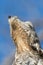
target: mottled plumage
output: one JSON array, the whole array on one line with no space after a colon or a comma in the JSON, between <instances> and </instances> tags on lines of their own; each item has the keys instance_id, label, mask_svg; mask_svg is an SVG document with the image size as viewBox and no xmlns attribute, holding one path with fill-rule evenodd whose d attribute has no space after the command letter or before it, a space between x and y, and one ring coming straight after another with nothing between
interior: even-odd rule
<instances>
[{"instance_id":1,"label":"mottled plumage","mask_svg":"<svg viewBox=\"0 0 43 65\"><path fill-rule=\"evenodd\" d=\"M24 22L19 19L17 19L19 18L15 16L13 17L9 16L10 32L11 36L12 37L14 42L16 46L15 60L14 60L12 65L39 65L39 62L41 60L43 60L41 57L42 55L43 57L42 52L40 45L39 39L33 26L31 22L28 21ZM41 64L40 65L43 65L43 63Z\"/></svg>"}]
</instances>

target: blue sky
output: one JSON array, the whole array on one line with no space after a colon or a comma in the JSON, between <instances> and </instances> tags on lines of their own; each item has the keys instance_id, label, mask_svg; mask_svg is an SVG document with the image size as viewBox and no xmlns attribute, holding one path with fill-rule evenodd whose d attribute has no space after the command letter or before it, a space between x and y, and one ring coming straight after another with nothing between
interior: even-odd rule
<instances>
[{"instance_id":1,"label":"blue sky","mask_svg":"<svg viewBox=\"0 0 43 65\"><path fill-rule=\"evenodd\" d=\"M11 37L10 36L10 31L8 21L8 17L9 15L14 16L16 15L17 16L22 20L26 21L27 20L31 21L35 27L35 28L40 40L41 46L43 49L43 0L0 0L0 65L4 65L5 61L4 60L9 58L6 57L8 57L15 51L15 47L13 42L12 41ZM6 63L6 65L7 65L7 64Z\"/></svg>"}]
</instances>

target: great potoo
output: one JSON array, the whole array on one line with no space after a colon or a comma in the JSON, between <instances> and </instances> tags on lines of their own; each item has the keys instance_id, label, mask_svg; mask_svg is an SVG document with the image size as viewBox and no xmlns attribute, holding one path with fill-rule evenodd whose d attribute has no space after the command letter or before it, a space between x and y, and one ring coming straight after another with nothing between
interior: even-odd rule
<instances>
[{"instance_id":1,"label":"great potoo","mask_svg":"<svg viewBox=\"0 0 43 65\"><path fill-rule=\"evenodd\" d=\"M42 53L38 36L37 35L33 25L30 21L22 21L20 19L19 20L17 16L11 17L10 15L8 20L10 25L10 33L13 40L16 46L17 50L16 50L16 54L15 54L15 65L29 65L29 63L30 61L29 60L30 58L29 58L30 56L35 57L33 58L34 61L34 58L35 58L36 61L35 61L34 62L32 61L32 63L35 63L35 65L36 65L37 61L39 59L38 53L39 54L39 52ZM25 64L26 62L23 61L23 59L26 60L28 62L28 64ZM24 62L24 64L20 64L20 62L23 63ZM33 55L37 54L36 56ZM26 60L26 57L28 60ZM14 65L14 62L13 65ZM17 61L17 60L19 60ZM20 61L20 60L22 60ZM16 64L16 63L18 63ZM30 63L32 65L31 63ZM27 57L28 57L28 58ZM34 65L34 64L33 65Z\"/></svg>"}]
</instances>

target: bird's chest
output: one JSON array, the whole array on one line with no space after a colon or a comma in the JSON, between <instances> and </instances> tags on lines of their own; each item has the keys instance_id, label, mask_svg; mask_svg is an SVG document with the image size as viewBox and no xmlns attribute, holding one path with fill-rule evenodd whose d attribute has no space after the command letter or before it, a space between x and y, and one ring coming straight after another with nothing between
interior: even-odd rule
<instances>
[{"instance_id":1,"label":"bird's chest","mask_svg":"<svg viewBox=\"0 0 43 65\"><path fill-rule=\"evenodd\" d=\"M23 53L15 56L15 63L14 61L15 65L36 65L36 64L38 60L39 59L35 59L31 57L30 56L28 53L29 52Z\"/></svg>"}]
</instances>

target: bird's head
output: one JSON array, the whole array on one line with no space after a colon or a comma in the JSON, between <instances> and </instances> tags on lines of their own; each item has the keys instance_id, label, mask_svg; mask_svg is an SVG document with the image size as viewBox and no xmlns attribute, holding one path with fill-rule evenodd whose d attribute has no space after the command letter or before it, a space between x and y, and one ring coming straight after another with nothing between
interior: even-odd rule
<instances>
[{"instance_id":1,"label":"bird's head","mask_svg":"<svg viewBox=\"0 0 43 65\"><path fill-rule=\"evenodd\" d=\"M16 30L18 28L19 30L20 27L26 31L34 28L33 27L33 26L31 22L30 21L26 21L26 22L20 20L20 18L19 20L17 16L13 16L12 18L12 16L8 16L8 20L10 25L12 28L12 29Z\"/></svg>"},{"instance_id":2,"label":"bird's head","mask_svg":"<svg viewBox=\"0 0 43 65\"><path fill-rule=\"evenodd\" d=\"M12 16L8 16L8 20L10 25L10 32L11 32L11 34L14 37L19 35L21 36L23 34L24 37L24 34L26 34L29 35L30 34L30 29L32 29L33 30L33 26L31 22L27 21L26 22L21 21L20 19L19 20L17 16L13 16L13 17ZM12 32L13 32L13 35ZM23 31L25 31L23 32ZM16 34L18 34L16 35ZM25 33L24 32L25 32Z\"/></svg>"}]
</instances>

